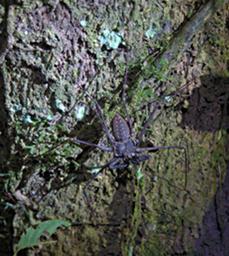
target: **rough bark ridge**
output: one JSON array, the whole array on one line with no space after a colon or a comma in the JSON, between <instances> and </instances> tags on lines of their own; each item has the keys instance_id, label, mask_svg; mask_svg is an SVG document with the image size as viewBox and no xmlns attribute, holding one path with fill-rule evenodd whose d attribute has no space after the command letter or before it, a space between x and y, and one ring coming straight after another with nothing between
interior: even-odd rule
<instances>
[{"instance_id":1,"label":"rough bark ridge","mask_svg":"<svg viewBox=\"0 0 229 256\"><path fill-rule=\"evenodd\" d=\"M0 185L1 255L12 255L14 246L28 228L48 219L67 219L73 224L70 228L57 231L53 237L56 243L49 243L27 250L28 255L217 255L229 255L225 240L228 233L228 206L226 201L228 192L228 172L226 168L228 148L229 98L228 60L229 52L229 31L228 1L156 1L73 1L69 0L57 1L5 1L0 2L0 123ZM68 141L73 136L96 143L107 143L100 125L93 111L93 103L88 95L96 98L103 109L106 118L111 120L116 111L126 114L119 96L126 67L129 73L126 87L129 112L134 119L134 130L138 131L157 101L161 106L156 119L147 131L144 145L180 145L186 147L186 157L183 152L175 150L152 153L152 159L139 166L132 166L122 172L111 172L107 169L95 179L91 179L100 166L112 157L88 146L78 146ZM216 235L208 240L208 233Z\"/></svg>"}]
</instances>

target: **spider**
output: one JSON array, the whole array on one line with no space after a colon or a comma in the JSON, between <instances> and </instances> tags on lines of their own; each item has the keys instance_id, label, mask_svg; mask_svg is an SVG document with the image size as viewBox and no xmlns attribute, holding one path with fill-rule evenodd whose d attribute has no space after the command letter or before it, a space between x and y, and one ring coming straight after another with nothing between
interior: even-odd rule
<instances>
[{"instance_id":1,"label":"spider","mask_svg":"<svg viewBox=\"0 0 229 256\"><path fill-rule=\"evenodd\" d=\"M164 146L142 147L140 146L147 128L151 122L154 118L157 108L156 108L150 113L148 118L143 125L143 127L138 134L134 136L131 120L128 114L127 107L125 103L124 94L124 89L123 92L122 97L127 117L125 118L119 113L117 112L111 122L111 132L105 119L102 109L96 100L92 100L95 102L95 111L104 132L110 145L110 146L101 145L82 140L75 138L71 140L77 144L82 144L98 148L105 152L109 152L113 153L113 158L101 168L107 167L112 170L123 169L128 168L129 164L137 165L144 161L148 160L151 156L145 152L155 151L165 149L185 149L180 146Z\"/></svg>"}]
</instances>

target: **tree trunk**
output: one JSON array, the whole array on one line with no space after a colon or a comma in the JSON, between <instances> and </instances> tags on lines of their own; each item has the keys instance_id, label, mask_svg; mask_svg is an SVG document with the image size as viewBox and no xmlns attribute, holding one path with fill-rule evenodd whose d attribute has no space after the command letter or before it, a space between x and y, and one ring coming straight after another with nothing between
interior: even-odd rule
<instances>
[{"instance_id":1,"label":"tree trunk","mask_svg":"<svg viewBox=\"0 0 229 256\"><path fill-rule=\"evenodd\" d=\"M39 223L51 219L65 219L71 222L71 227L59 229L51 238L43 236L39 245L23 250L29 255L192 255L228 255L229 251L226 239L228 232L228 208L226 195L228 188L228 167L229 90L228 55L229 28L228 1L85 1L34 1L4 1L0 3L0 100L1 104L0 117L1 215L1 255L12 255L21 236L31 227L36 228ZM88 145L77 145L72 142L73 137L93 143L108 144L94 109L96 98L107 120L111 120L116 112L125 115L125 104L133 121L133 138L141 129L156 105L160 105L152 124L148 124L142 146L179 146L183 148L149 152L151 158L139 165L131 165L124 170L110 170L106 167L102 172L100 167L111 159L112 155ZM127 71L125 103L121 99L125 70Z\"/></svg>"}]
</instances>

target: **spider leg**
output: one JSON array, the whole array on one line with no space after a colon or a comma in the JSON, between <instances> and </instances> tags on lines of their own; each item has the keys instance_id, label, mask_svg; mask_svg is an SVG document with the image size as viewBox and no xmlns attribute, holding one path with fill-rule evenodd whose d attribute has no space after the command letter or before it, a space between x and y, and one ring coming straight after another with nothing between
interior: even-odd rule
<instances>
[{"instance_id":1,"label":"spider leg","mask_svg":"<svg viewBox=\"0 0 229 256\"><path fill-rule=\"evenodd\" d=\"M142 129L140 131L137 135L137 138L139 142L141 142L143 138L143 136L144 136L147 129L149 127L151 122L152 122L158 117L160 113L159 109L160 105L159 103L156 103L154 108L152 112L150 113L148 118L145 122Z\"/></svg>"},{"instance_id":2,"label":"spider leg","mask_svg":"<svg viewBox=\"0 0 229 256\"><path fill-rule=\"evenodd\" d=\"M108 126L105 119L103 112L100 106L96 100L94 99L95 104L95 108L96 114L99 120L101 125L102 125L102 128L107 137L107 138L111 143L112 144L113 144L115 140L114 139L110 131L109 130Z\"/></svg>"},{"instance_id":3,"label":"spider leg","mask_svg":"<svg viewBox=\"0 0 229 256\"><path fill-rule=\"evenodd\" d=\"M103 145L100 145L89 142L82 140L77 139L73 138L75 139L71 139L72 142L78 145L81 144L87 145L89 146L96 147L102 150L103 151L108 152L112 152L112 148L111 147L107 147Z\"/></svg>"},{"instance_id":4,"label":"spider leg","mask_svg":"<svg viewBox=\"0 0 229 256\"><path fill-rule=\"evenodd\" d=\"M109 168L113 170L119 169L123 169L127 167L128 167L128 163L122 162L120 158L116 158L116 161L113 162L109 164Z\"/></svg>"},{"instance_id":5,"label":"spider leg","mask_svg":"<svg viewBox=\"0 0 229 256\"><path fill-rule=\"evenodd\" d=\"M191 192L185 188L185 189L175 185L176 184L172 184L174 183L164 177L157 174L157 177L160 179L164 180L166 182L171 186L178 190L183 192L184 191L192 201L193 202L195 202L191 195ZM152 185L145 193L146 195L151 192L151 191L154 187L154 185Z\"/></svg>"},{"instance_id":6,"label":"spider leg","mask_svg":"<svg viewBox=\"0 0 229 256\"><path fill-rule=\"evenodd\" d=\"M96 115L99 120L103 130L107 137L108 141L110 141L112 143L115 141L111 133L110 132L107 124L102 110L98 102L85 91L85 93L89 98L90 99L95 103L95 109Z\"/></svg>"},{"instance_id":7,"label":"spider leg","mask_svg":"<svg viewBox=\"0 0 229 256\"><path fill-rule=\"evenodd\" d=\"M131 162L134 164L140 164L138 163L143 162L151 158L151 156L149 155L137 155L136 157L131 159Z\"/></svg>"},{"instance_id":8,"label":"spider leg","mask_svg":"<svg viewBox=\"0 0 229 256\"><path fill-rule=\"evenodd\" d=\"M141 153L139 152L150 151L165 149L179 149L184 150L185 164L185 184L184 186L186 190L187 184L187 177L189 169L189 162L188 158L187 149L185 147L179 146L157 146L153 147L144 147L140 148L138 147L136 148L136 152Z\"/></svg>"},{"instance_id":9,"label":"spider leg","mask_svg":"<svg viewBox=\"0 0 229 256\"><path fill-rule=\"evenodd\" d=\"M129 126L131 134L132 134L132 123L129 113L126 101L126 96L125 85L127 85L127 77L128 73L126 68L124 78L122 84L122 102L124 107L126 119L128 120L126 120Z\"/></svg>"},{"instance_id":10,"label":"spider leg","mask_svg":"<svg viewBox=\"0 0 229 256\"><path fill-rule=\"evenodd\" d=\"M107 167L111 168L111 167L114 163L114 167L120 160L120 159L115 157L113 158L105 164L101 166L91 167L86 167L90 169L101 168L99 171L94 174L92 174L92 178L88 181L86 183L83 190L83 195L86 200L86 202L88 206L91 210L92 213L94 211L92 207L91 208L91 203L88 195L86 191L86 190L90 185L95 178Z\"/></svg>"},{"instance_id":11,"label":"spider leg","mask_svg":"<svg viewBox=\"0 0 229 256\"><path fill-rule=\"evenodd\" d=\"M180 146L157 146L153 147L138 147L136 148L136 152L141 153L139 152L150 151L165 149L185 149L184 147Z\"/></svg>"},{"instance_id":12,"label":"spider leg","mask_svg":"<svg viewBox=\"0 0 229 256\"><path fill-rule=\"evenodd\" d=\"M101 172L104 168L109 167L109 169L113 170L118 169L122 169L128 166L128 164L123 162L122 164L122 159L117 157L115 157L113 158L105 164L101 166L91 167L86 167L89 169L94 169L101 168L101 170L94 175L93 178L96 178Z\"/></svg>"}]
</instances>

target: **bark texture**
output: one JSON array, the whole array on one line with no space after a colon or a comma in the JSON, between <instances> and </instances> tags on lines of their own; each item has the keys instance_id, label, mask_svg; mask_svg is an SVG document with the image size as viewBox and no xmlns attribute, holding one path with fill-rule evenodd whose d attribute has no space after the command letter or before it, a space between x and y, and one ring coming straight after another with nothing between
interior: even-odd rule
<instances>
[{"instance_id":1,"label":"bark texture","mask_svg":"<svg viewBox=\"0 0 229 256\"><path fill-rule=\"evenodd\" d=\"M228 66L229 58L229 1L175 1L111 1L52 1L6 0L0 2L0 167L0 215L1 255L11 255L23 232L47 219L67 219L73 224L70 228L58 230L50 239L56 243L42 243L38 246L21 251L18 255L151 255L229 255L227 240L229 227L228 196L228 182L229 74ZM117 111L125 116L125 109L121 100L122 81L127 68L126 100L135 132L139 131L157 102L161 106L153 123L148 129L143 142L145 146L165 146L176 145L183 146L186 150L169 150L151 153L153 158L138 166L131 166L126 170L112 172L106 169L95 179L91 178L112 156L86 145L78 146L69 140L74 137L96 143L107 143L100 124L93 110L93 98L97 98L106 118L110 121Z\"/></svg>"}]
</instances>

